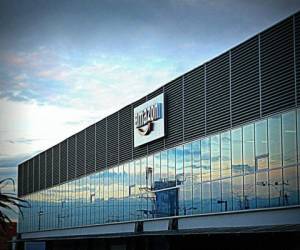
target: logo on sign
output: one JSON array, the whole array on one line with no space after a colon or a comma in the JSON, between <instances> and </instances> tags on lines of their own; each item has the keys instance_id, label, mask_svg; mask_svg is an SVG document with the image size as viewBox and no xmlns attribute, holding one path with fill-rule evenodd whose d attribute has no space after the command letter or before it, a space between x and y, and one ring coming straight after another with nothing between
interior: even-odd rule
<instances>
[{"instance_id":1,"label":"logo on sign","mask_svg":"<svg viewBox=\"0 0 300 250\"><path fill-rule=\"evenodd\" d=\"M140 111L135 114L135 127L138 131L140 135L144 136L148 135L153 131L154 127L154 121L155 121L162 118L162 104L160 103L156 103Z\"/></svg>"},{"instance_id":2,"label":"logo on sign","mask_svg":"<svg viewBox=\"0 0 300 250\"><path fill-rule=\"evenodd\" d=\"M134 108L133 117L133 124L134 144L134 148L139 146L150 142L165 136L165 124L164 101L164 95L163 93L145 102Z\"/></svg>"}]
</instances>

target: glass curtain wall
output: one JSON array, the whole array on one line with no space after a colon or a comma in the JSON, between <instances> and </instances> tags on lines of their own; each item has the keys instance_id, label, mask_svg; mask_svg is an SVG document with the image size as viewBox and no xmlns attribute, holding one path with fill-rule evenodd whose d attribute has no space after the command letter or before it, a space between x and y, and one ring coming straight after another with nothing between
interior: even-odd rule
<instances>
[{"instance_id":1,"label":"glass curtain wall","mask_svg":"<svg viewBox=\"0 0 300 250\"><path fill-rule=\"evenodd\" d=\"M287 206L299 204L299 168L297 163L300 155L300 110L295 110L278 115L275 115L266 119L201 139L142 158L89 175L52 188L28 195L24 197L31 203L31 209L23 209L24 216L20 218L19 232L27 232L89 225L150 219L165 217L228 211Z\"/></svg>"}]
</instances>

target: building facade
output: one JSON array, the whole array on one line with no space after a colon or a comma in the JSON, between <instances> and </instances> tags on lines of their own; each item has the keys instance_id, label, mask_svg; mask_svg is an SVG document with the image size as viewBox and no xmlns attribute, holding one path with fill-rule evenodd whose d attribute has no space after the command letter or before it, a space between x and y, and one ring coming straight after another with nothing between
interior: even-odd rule
<instances>
[{"instance_id":1,"label":"building facade","mask_svg":"<svg viewBox=\"0 0 300 250\"><path fill-rule=\"evenodd\" d=\"M18 170L18 195L31 203L31 209L24 209L24 216L19 219L19 242L24 241L28 250L32 240L46 242L50 239L91 238L114 235L127 237L154 233L182 235L189 230L206 233L218 228L238 228L271 227L267 231L283 225L293 225L295 230L300 224L300 80L300 14L297 13L213 59L177 78L153 92L19 165Z\"/></svg>"}]
</instances>

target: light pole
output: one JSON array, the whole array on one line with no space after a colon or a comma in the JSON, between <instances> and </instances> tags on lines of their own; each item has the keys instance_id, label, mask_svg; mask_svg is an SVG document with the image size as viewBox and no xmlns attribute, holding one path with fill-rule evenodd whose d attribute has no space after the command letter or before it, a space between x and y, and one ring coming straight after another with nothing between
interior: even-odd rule
<instances>
[{"instance_id":1,"label":"light pole","mask_svg":"<svg viewBox=\"0 0 300 250\"><path fill-rule=\"evenodd\" d=\"M225 210L226 212L228 208L227 205L227 200L218 200L217 203L219 204L223 204L224 202L225 206Z\"/></svg>"}]
</instances>

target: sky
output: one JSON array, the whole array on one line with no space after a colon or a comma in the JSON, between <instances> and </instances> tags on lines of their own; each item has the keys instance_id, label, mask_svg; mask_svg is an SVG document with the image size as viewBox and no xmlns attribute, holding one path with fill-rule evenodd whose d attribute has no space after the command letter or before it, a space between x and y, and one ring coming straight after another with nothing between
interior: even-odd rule
<instances>
[{"instance_id":1,"label":"sky","mask_svg":"<svg viewBox=\"0 0 300 250\"><path fill-rule=\"evenodd\" d=\"M292 14L300 9L300 0L254 0L250 1L236 0L153 0L149 1L139 0L98 0L74 1L58 0L48 1L44 0L32 1L0 0L0 179L8 177L16 178L17 165L23 161L50 147L110 114L138 99L189 70L198 66Z\"/></svg>"}]
</instances>

